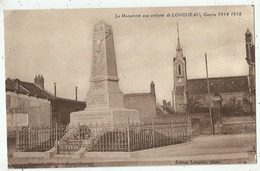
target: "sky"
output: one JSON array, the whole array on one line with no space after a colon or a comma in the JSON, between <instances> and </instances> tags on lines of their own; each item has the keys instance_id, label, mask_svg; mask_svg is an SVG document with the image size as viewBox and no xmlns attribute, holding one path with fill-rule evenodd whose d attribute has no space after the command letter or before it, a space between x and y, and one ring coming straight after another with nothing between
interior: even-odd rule
<instances>
[{"instance_id":1,"label":"sky","mask_svg":"<svg viewBox=\"0 0 260 171\"><path fill-rule=\"evenodd\" d=\"M57 96L73 99L75 98L75 86L78 86L78 100L85 100L89 87L89 80L91 68L93 29L94 25L101 20L112 26L113 30L120 89L125 93L142 93L150 91L150 82L155 81L157 102L162 103L163 98L171 102L171 94L173 87L173 59L176 53L177 39L177 22L179 26L180 41L187 64L188 79L206 77L204 56L207 52L208 59L209 77L239 76L248 74L248 67L245 59L246 55L245 48L245 33L248 28L254 35L253 6L231 6L229 7L193 7L165 8L129 8L107 9L39 10L4 11L5 49L5 65L6 77L13 78L18 78L23 81L33 82L35 75L43 75L45 82L45 89L53 93L53 83L57 82ZM143 15L164 14L164 17L134 18L115 18L115 14ZM166 17L166 13L189 13L198 11L203 17ZM204 13L218 13L220 12L241 12L242 16L203 16Z\"/></svg>"}]
</instances>

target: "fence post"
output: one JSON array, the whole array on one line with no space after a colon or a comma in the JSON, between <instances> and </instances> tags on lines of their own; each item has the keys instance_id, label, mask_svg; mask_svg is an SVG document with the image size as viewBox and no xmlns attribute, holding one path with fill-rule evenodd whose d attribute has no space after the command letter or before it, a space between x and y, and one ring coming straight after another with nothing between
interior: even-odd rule
<instances>
[{"instance_id":1,"label":"fence post","mask_svg":"<svg viewBox=\"0 0 260 171\"><path fill-rule=\"evenodd\" d=\"M103 132L104 128L103 121L102 119L101 126L101 131L100 131L102 135L101 137L100 135L101 139L101 142L103 153L105 149L105 140L106 142L105 136L108 135ZM106 131L108 130L106 129L105 129Z\"/></svg>"},{"instance_id":2,"label":"fence post","mask_svg":"<svg viewBox=\"0 0 260 171\"><path fill-rule=\"evenodd\" d=\"M187 116L187 121L186 134L186 140L189 140L190 134L190 118L191 117Z\"/></svg>"},{"instance_id":3,"label":"fence post","mask_svg":"<svg viewBox=\"0 0 260 171\"><path fill-rule=\"evenodd\" d=\"M152 139L153 149L155 146L155 128L153 118L152 120Z\"/></svg>"},{"instance_id":4,"label":"fence post","mask_svg":"<svg viewBox=\"0 0 260 171\"><path fill-rule=\"evenodd\" d=\"M132 151L131 150L130 143L130 126L129 119L128 117L127 124L127 138L128 148L128 152Z\"/></svg>"},{"instance_id":5,"label":"fence post","mask_svg":"<svg viewBox=\"0 0 260 171\"><path fill-rule=\"evenodd\" d=\"M36 147L36 151L38 151L38 146L39 142L38 135L38 127L36 127L35 132L34 131L36 142L35 140Z\"/></svg>"},{"instance_id":6,"label":"fence post","mask_svg":"<svg viewBox=\"0 0 260 171\"><path fill-rule=\"evenodd\" d=\"M15 144L15 150L16 152L19 148L19 138L18 127L16 124L15 137L16 137Z\"/></svg>"},{"instance_id":7,"label":"fence post","mask_svg":"<svg viewBox=\"0 0 260 171\"><path fill-rule=\"evenodd\" d=\"M174 124L174 120L173 118L171 123L172 125L172 129L171 134L172 132L172 138L173 142L171 143L175 144L175 133Z\"/></svg>"},{"instance_id":8,"label":"fence post","mask_svg":"<svg viewBox=\"0 0 260 171\"><path fill-rule=\"evenodd\" d=\"M55 140L56 144L57 154L59 153L58 150L59 149L58 144L58 125L56 121L55 126L55 132L56 136L55 134Z\"/></svg>"},{"instance_id":9,"label":"fence post","mask_svg":"<svg viewBox=\"0 0 260 171\"><path fill-rule=\"evenodd\" d=\"M192 128L192 124L190 116L188 116L188 137L189 141L191 141L192 131L193 131Z\"/></svg>"},{"instance_id":10,"label":"fence post","mask_svg":"<svg viewBox=\"0 0 260 171\"><path fill-rule=\"evenodd\" d=\"M81 134L80 123L78 123L78 131L79 129L78 136L78 144L80 150L81 147Z\"/></svg>"}]
</instances>

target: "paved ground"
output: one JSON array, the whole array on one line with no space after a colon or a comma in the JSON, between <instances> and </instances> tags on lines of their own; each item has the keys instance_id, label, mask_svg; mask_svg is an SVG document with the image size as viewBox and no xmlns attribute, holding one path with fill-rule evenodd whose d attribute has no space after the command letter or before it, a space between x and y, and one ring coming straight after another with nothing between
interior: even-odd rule
<instances>
[{"instance_id":1,"label":"paved ground","mask_svg":"<svg viewBox=\"0 0 260 171\"><path fill-rule=\"evenodd\" d=\"M134 152L132 156L141 157L167 157L190 156L199 155L220 154L235 153L248 152L252 152L256 142L255 134L238 134L236 135L223 135L205 136L201 136L194 138L193 137L191 142L184 145L167 146L167 147L152 149Z\"/></svg>"},{"instance_id":2,"label":"paved ground","mask_svg":"<svg viewBox=\"0 0 260 171\"><path fill-rule=\"evenodd\" d=\"M256 155L255 149L256 139L255 134L239 134L237 135L225 135L203 136L192 138L191 142L183 144L175 145L145 150L140 151L132 152L130 158L122 158L120 154L113 158L102 158L102 156L89 158L74 159L69 156L65 157L56 157L49 159L39 159L35 158L27 159L21 159L13 158L9 159L9 166L18 168L29 167L69 167L102 166L123 166L156 165L163 165L186 164L204 164L209 163L216 164L223 163L221 164L230 163L256 163L255 155Z\"/></svg>"}]
</instances>

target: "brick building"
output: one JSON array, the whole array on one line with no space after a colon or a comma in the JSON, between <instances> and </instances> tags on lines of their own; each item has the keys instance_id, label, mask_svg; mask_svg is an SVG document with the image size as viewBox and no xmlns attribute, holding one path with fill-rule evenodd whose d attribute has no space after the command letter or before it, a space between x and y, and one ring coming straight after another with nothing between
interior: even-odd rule
<instances>
[{"instance_id":1,"label":"brick building","mask_svg":"<svg viewBox=\"0 0 260 171\"><path fill-rule=\"evenodd\" d=\"M124 103L125 107L130 109L134 109L138 110L140 114L141 120L144 120L148 118L152 118L156 117L156 102L155 85L153 81L152 81L150 85L150 92L148 93L140 93L124 94Z\"/></svg>"}]
</instances>

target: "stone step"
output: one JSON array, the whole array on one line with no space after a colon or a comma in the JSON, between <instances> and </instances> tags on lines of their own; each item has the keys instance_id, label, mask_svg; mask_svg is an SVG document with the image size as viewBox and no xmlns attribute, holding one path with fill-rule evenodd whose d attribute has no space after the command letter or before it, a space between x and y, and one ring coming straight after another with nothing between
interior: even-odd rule
<instances>
[{"instance_id":1,"label":"stone step","mask_svg":"<svg viewBox=\"0 0 260 171\"><path fill-rule=\"evenodd\" d=\"M60 153L53 156L56 157L61 157L76 158L82 158L84 155L85 150L86 152L85 148L80 148L79 150L73 151L69 151L63 150L65 151L59 151Z\"/></svg>"},{"instance_id":2,"label":"stone step","mask_svg":"<svg viewBox=\"0 0 260 171\"><path fill-rule=\"evenodd\" d=\"M61 158L73 158L73 154L58 154L54 155L54 157Z\"/></svg>"}]
</instances>

